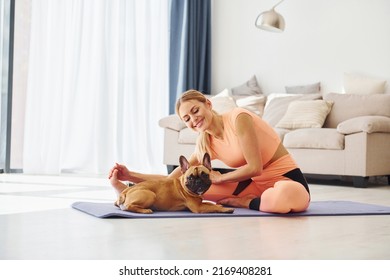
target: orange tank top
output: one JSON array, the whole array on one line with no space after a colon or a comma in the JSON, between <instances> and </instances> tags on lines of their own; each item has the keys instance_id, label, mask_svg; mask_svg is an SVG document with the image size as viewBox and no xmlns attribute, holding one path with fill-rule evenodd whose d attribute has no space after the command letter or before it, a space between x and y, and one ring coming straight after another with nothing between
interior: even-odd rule
<instances>
[{"instance_id":1,"label":"orange tank top","mask_svg":"<svg viewBox=\"0 0 390 280\"><path fill-rule=\"evenodd\" d=\"M260 156L264 165L270 161L277 149L281 141L277 134L272 127L255 114L243 108L236 108L231 111L222 114L222 118L224 127L223 139L217 139L210 135L210 155L212 159L219 159L227 165L233 168L237 168L246 164L246 162L241 149L236 132L235 122L238 115L244 113L252 116L257 138L257 144L260 148L259 158Z\"/></svg>"}]
</instances>

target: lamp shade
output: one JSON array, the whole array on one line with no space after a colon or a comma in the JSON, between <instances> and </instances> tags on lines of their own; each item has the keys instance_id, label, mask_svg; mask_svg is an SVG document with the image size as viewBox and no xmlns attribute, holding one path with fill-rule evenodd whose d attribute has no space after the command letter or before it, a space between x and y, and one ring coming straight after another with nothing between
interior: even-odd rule
<instances>
[{"instance_id":1,"label":"lamp shade","mask_svg":"<svg viewBox=\"0 0 390 280\"><path fill-rule=\"evenodd\" d=\"M283 32L285 28L285 22L283 17L272 8L271 10L267 11L264 12L258 15L255 22L256 27L265 30L275 32Z\"/></svg>"}]
</instances>

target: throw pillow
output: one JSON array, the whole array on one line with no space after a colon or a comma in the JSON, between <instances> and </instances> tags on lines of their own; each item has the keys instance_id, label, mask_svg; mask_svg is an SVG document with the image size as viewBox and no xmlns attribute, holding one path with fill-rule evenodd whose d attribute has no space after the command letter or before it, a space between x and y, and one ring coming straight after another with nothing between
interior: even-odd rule
<instances>
[{"instance_id":1,"label":"throw pillow","mask_svg":"<svg viewBox=\"0 0 390 280\"><path fill-rule=\"evenodd\" d=\"M243 97L236 99L236 103L238 107L244 108L253 112L256 114L261 117L263 115L266 98L264 95L255 95L251 96Z\"/></svg>"},{"instance_id":2,"label":"throw pillow","mask_svg":"<svg viewBox=\"0 0 390 280\"><path fill-rule=\"evenodd\" d=\"M320 100L311 100L307 101L294 101L289 104L286 114L283 117L276 125L277 128L293 129L304 128L320 128L324 125L325 120L331 109L333 103L328 101Z\"/></svg>"},{"instance_id":3,"label":"throw pillow","mask_svg":"<svg viewBox=\"0 0 390 280\"><path fill-rule=\"evenodd\" d=\"M221 114L231 110L237 107L237 106L234 100L229 93L229 89L225 89L218 94L210 98L213 108L217 113Z\"/></svg>"},{"instance_id":4,"label":"throw pillow","mask_svg":"<svg viewBox=\"0 0 390 280\"><path fill-rule=\"evenodd\" d=\"M348 94L332 93L328 93L323 96L323 100L331 101L334 103L331 111L326 120L324 126L331 128L336 128L338 124L342 122L355 117L364 116L385 116L390 117L390 94L376 94L366 95Z\"/></svg>"},{"instance_id":5,"label":"throw pillow","mask_svg":"<svg viewBox=\"0 0 390 280\"><path fill-rule=\"evenodd\" d=\"M246 96L262 94L262 91L258 84L255 74L249 80L242 84L238 86L232 88L231 90L234 97L241 96Z\"/></svg>"},{"instance_id":6,"label":"throw pillow","mask_svg":"<svg viewBox=\"0 0 390 280\"><path fill-rule=\"evenodd\" d=\"M361 132L371 133L378 132L385 132L390 133L390 118L383 116L359 116L345 121L337 125L337 131L344 134L349 134Z\"/></svg>"},{"instance_id":7,"label":"throw pillow","mask_svg":"<svg viewBox=\"0 0 390 280\"><path fill-rule=\"evenodd\" d=\"M270 94L267 98L266 104L264 109L264 113L262 119L272 126L275 127L275 126L285 114L290 103L294 101L303 100L315 100L323 98L321 94L289 94L283 93L285 94Z\"/></svg>"},{"instance_id":8,"label":"throw pillow","mask_svg":"<svg viewBox=\"0 0 390 280\"><path fill-rule=\"evenodd\" d=\"M386 84L386 80L375 78L370 77L358 74L344 73L344 87L345 93L356 94L381 94L385 92Z\"/></svg>"},{"instance_id":9,"label":"throw pillow","mask_svg":"<svg viewBox=\"0 0 390 280\"><path fill-rule=\"evenodd\" d=\"M282 93L272 93L267 96L267 100L265 106L265 111L270 104L271 104L274 99L286 97L293 97L291 98L295 99L299 96L301 96L304 94L300 94Z\"/></svg>"},{"instance_id":10,"label":"throw pillow","mask_svg":"<svg viewBox=\"0 0 390 280\"><path fill-rule=\"evenodd\" d=\"M320 93L320 82L318 82L316 83L304 85L290 86L285 86L286 93L299 94Z\"/></svg>"}]
</instances>

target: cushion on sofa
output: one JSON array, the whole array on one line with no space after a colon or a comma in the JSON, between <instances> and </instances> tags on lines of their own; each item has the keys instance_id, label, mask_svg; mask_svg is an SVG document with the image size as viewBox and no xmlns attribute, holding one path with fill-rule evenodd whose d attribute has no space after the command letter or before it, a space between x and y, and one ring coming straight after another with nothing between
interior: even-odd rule
<instances>
[{"instance_id":1,"label":"cushion on sofa","mask_svg":"<svg viewBox=\"0 0 390 280\"><path fill-rule=\"evenodd\" d=\"M249 80L242 84L231 89L232 94L234 97L241 96L248 96L262 94L262 91L258 84L257 79L255 75L253 75Z\"/></svg>"},{"instance_id":2,"label":"cushion on sofa","mask_svg":"<svg viewBox=\"0 0 390 280\"><path fill-rule=\"evenodd\" d=\"M367 76L360 74L348 73L344 73L344 87L345 93L356 94L381 94L385 92L386 84L386 80Z\"/></svg>"},{"instance_id":3,"label":"cushion on sofa","mask_svg":"<svg viewBox=\"0 0 390 280\"><path fill-rule=\"evenodd\" d=\"M293 129L304 128L321 128L327 116L330 111L332 106L332 102L327 101L323 100L307 100L303 101L294 101L290 103L285 114L282 118L276 125L277 128Z\"/></svg>"},{"instance_id":4,"label":"cushion on sofa","mask_svg":"<svg viewBox=\"0 0 390 280\"><path fill-rule=\"evenodd\" d=\"M186 126L182 120L175 114L171 114L171 115L165 117L159 120L159 126L165 128L169 128L173 130L179 131L186 127Z\"/></svg>"},{"instance_id":5,"label":"cushion on sofa","mask_svg":"<svg viewBox=\"0 0 390 280\"><path fill-rule=\"evenodd\" d=\"M267 96L266 95L266 100L265 109L271 104L273 100L278 98L289 97L296 98L300 96L303 96L303 94L298 94L300 93L295 94L291 93L272 93Z\"/></svg>"},{"instance_id":6,"label":"cushion on sofa","mask_svg":"<svg viewBox=\"0 0 390 280\"><path fill-rule=\"evenodd\" d=\"M224 89L224 90L217 94L209 98L215 111L221 114L225 112L229 111L237 107L237 106L233 98L230 94L228 89Z\"/></svg>"},{"instance_id":7,"label":"cushion on sofa","mask_svg":"<svg viewBox=\"0 0 390 280\"><path fill-rule=\"evenodd\" d=\"M184 128L179 132L178 143L181 144L195 144L197 139L198 133L188 128Z\"/></svg>"},{"instance_id":8,"label":"cushion on sofa","mask_svg":"<svg viewBox=\"0 0 390 280\"><path fill-rule=\"evenodd\" d=\"M319 93L320 91L320 82L315 82L317 83L301 85L293 86L285 86L286 93L304 94L315 93Z\"/></svg>"},{"instance_id":9,"label":"cushion on sofa","mask_svg":"<svg viewBox=\"0 0 390 280\"><path fill-rule=\"evenodd\" d=\"M345 134L349 134L361 132L371 133L378 132L390 132L390 118L382 116L362 116L347 120L339 124L337 127L338 132Z\"/></svg>"},{"instance_id":10,"label":"cushion on sofa","mask_svg":"<svg viewBox=\"0 0 390 280\"><path fill-rule=\"evenodd\" d=\"M259 116L261 117L263 114L266 101L266 97L263 95L253 95L251 96L236 98L236 103L238 107L244 108L255 113Z\"/></svg>"},{"instance_id":11,"label":"cushion on sofa","mask_svg":"<svg viewBox=\"0 0 390 280\"><path fill-rule=\"evenodd\" d=\"M275 98L267 98L267 100L262 118L264 120L272 126L274 127L282 118L286 112L289 104L294 101L303 100L314 100L321 99L322 95L320 94L300 94L296 95L292 94L290 95ZM270 94L270 97L272 97L273 94Z\"/></svg>"},{"instance_id":12,"label":"cushion on sofa","mask_svg":"<svg viewBox=\"0 0 390 280\"><path fill-rule=\"evenodd\" d=\"M349 94L331 93L323 95L323 99L329 101L333 101L332 109L329 114L325 122L324 127L332 128L336 128L338 124L349 119L361 116L383 116L390 117L390 94L381 94L363 95Z\"/></svg>"},{"instance_id":13,"label":"cushion on sofa","mask_svg":"<svg viewBox=\"0 0 390 280\"><path fill-rule=\"evenodd\" d=\"M296 148L319 149L323 149L340 150L344 149L344 134L338 133L336 129L318 128L306 128L292 131L284 136L283 144L287 148Z\"/></svg>"}]
</instances>

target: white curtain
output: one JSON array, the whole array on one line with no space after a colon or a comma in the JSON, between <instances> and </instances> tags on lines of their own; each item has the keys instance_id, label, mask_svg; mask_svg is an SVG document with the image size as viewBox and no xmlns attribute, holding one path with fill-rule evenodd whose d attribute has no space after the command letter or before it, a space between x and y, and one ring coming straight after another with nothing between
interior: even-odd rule
<instances>
[{"instance_id":1,"label":"white curtain","mask_svg":"<svg viewBox=\"0 0 390 280\"><path fill-rule=\"evenodd\" d=\"M8 59L4 60L5 56L4 54L8 55L8 49L7 44L9 44L9 22L10 18L9 13L10 7L9 9L10 4L5 1L0 0L0 171L5 169L6 148L7 118L7 111L8 89Z\"/></svg>"},{"instance_id":2,"label":"white curtain","mask_svg":"<svg viewBox=\"0 0 390 280\"><path fill-rule=\"evenodd\" d=\"M131 169L142 172L157 173L167 172L162 163L163 147L163 129L158 126L158 120L168 114L168 0L32 0L32 7L30 55L25 127L23 169L25 173L44 174L77 173L106 174L116 161L125 164Z\"/></svg>"}]
</instances>

